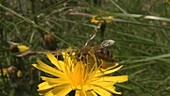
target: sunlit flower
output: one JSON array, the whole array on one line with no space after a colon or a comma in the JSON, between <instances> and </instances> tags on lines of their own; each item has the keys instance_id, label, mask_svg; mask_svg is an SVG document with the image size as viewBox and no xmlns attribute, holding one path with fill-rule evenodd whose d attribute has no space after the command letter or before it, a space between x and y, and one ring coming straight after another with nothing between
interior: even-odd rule
<instances>
[{"instance_id":1,"label":"sunlit flower","mask_svg":"<svg viewBox=\"0 0 170 96\"><path fill-rule=\"evenodd\" d=\"M30 48L24 45L17 45L18 48L20 52L23 52L28 50Z\"/></svg>"},{"instance_id":2,"label":"sunlit flower","mask_svg":"<svg viewBox=\"0 0 170 96\"><path fill-rule=\"evenodd\" d=\"M124 82L128 80L128 76L127 75L119 76L112 76L111 74L116 71L120 69L123 66L118 66L118 64L114 64L114 65L105 69L100 68L102 67L97 66L97 61L95 57L96 56L92 54L93 57L95 62L92 67L89 67L90 62L82 62L84 61L74 59L70 54L68 54L65 52L62 53L64 61L59 60L53 55L49 52L46 53L46 54L48 58L55 67L52 67L44 63L40 60L36 60L38 64L33 64L33 66L40 70L45 72L51 75L49 77L43 76L41 76L41 77L44 82L38 85L38 90L40 95L51 96L65 96L69 94L72 90L75 90L75 96L99 96L97 95L106 96L110 96L113 94L111 93L117 94L121 94L121 92L117 92L115 86L112 85L115 85L117 83L119 83Z\"/></svg>"},{"instance_id":3,"label":"sunlit flower","mask_svg":"<svg viewBox=\"0 0 170 96\"><path fill-rule=\"evenodd\" d=\"M93 16L91 20L92 23L100 23L98 22L102 23L106 22L104 23L112 23L112 20L105 20L101 18L113 19L113 17L111 16L105 17L101 17Z\"/></svg>"}]
</instances>

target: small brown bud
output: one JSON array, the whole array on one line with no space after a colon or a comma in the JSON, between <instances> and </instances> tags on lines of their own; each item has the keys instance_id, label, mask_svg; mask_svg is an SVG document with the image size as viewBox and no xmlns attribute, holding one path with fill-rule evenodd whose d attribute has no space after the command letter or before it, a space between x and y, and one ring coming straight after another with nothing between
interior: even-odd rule
<instances>
[{"instance_id":1,"label":"small brown bud","mask_svg":"<svg viewBox=\"0 0 170 96\"><path fill-rule=\"evenodd\" d=\"M45 47L49 50L56 50L57 45L55 41L55 39L53 35L54 34L49 34L51 33L47 34L44 36Z\"/></svg>"}]
</instances>

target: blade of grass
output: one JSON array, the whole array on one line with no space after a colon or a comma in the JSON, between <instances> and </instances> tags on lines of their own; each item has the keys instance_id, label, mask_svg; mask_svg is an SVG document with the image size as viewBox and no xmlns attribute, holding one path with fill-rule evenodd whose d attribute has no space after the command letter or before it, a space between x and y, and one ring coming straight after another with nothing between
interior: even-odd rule
<instances>
[{"instance_id":1,"label":"blade of grass","mask_svg":"<svg viewBox=\"0 0 170 96\"><path fill-rule=\"evenodd\" d=\"M170 53L166 54L156 56L148 57L143 59L130 61L126 61L126 63L137 63L149 61L156 60L162 60L160 59L170 57Z\"/></svg>"},{"instance_id":2,"label":"blade of grass","mask_svg":"<svg viewBox=\"0 0 170 96\"><path fill-rule=\"evenodd\" d=\"M6 7L1 4L0 3L0 7L9 12L22 19L27 22L31 24L35 27L40 29L47 33L49 33L47 30L40 26L36 24L36 23L29 19L24 17L24 16L21 15L10 9ZM54 34L55 38L56 38L62 42L68 45L69 46L75 47L61 38L55 35ZM38 31L40 32L42 31ZM41 34L43 33L39 33Z\"/></svg>"}]
</instances>

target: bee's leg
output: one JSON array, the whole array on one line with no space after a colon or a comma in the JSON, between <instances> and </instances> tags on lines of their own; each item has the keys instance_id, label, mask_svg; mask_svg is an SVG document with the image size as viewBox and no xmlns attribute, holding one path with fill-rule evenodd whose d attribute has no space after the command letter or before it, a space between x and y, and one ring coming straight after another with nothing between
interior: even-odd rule
<instances>
[{"instance_id":1,"label":"bee's leg","mask_svg":"<svg viewBox=\"0 0 170 96\"><path fill-rule=\"evenodd\" d=\"M104 60L102 60L101 63L102 68L105 69L106 69L107 65L106 66L106 61Z\"/></svg>"},{"instance_id":2,"label":"bee's leg","mask_svg":"<svg viewBox=\"0 0 170 96\"><path fill-rule=\"evenodd\" d=\"M90 37L86 42L84 46L84 47L88 45L89 45L89 43L96 37L99 27L100 29L101 24L99 22L98 26L96 26L95 25L93 34L90 35Z\"/></svg>"}]
</instances>

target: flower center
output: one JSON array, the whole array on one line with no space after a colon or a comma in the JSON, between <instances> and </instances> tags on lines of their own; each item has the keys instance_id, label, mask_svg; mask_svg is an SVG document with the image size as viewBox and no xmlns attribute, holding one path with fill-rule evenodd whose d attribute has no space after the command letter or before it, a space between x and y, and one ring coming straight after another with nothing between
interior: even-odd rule
<instances>
[{"instance_id":1,"label":"flower center","mask_svg":"<svg viewBox=\"0 0 170 96\"><path fill-rule=\"evenodd\" d=\"M72 71L70 75L71 79L72 86L74 86L74 87L79 89L85 82L86 80L87 74L88 74L86 69L85 64L82 63L84 62L77 62L77 63Z\"/></svg>"}]
</instances>

